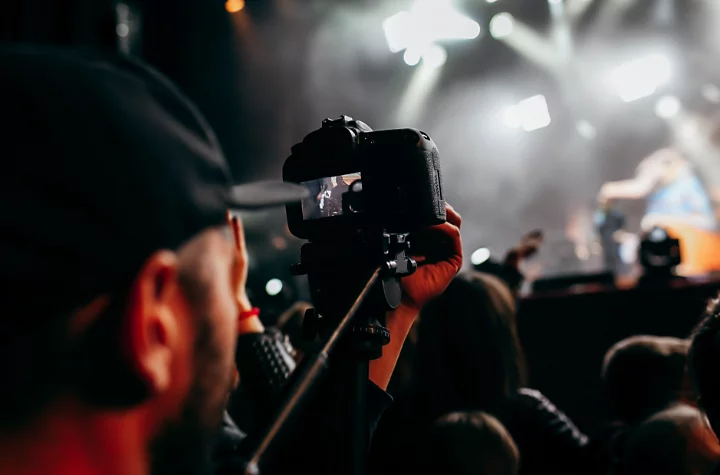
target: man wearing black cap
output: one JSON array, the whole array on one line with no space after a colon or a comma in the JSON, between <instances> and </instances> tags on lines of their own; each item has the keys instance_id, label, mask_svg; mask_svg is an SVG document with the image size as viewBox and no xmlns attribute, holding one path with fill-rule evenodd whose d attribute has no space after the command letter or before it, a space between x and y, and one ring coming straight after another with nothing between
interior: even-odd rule
<instances>
[{"instance_id":1,"label":"man wearing black cap","mask_svg":"<svg viewBox=\"0 0 720 475\"><path fill-rule=\"evenodd\" d=\"M0 175L0 307L2 318L0 344L0 474L55 474L154 475L203 473L233 380L234 348L242 316L244 331L256 331L250 323L256 315L244 293L245 260L226 233L226 208L255 208L303 199L306 192L289 184L270 183L231 188L226 164L212 131L195 109L165 78L148 68L120 58L16 47L0 49L0 91L5 122L0 131L3 165ZM405 337L420 307L443 290L461 266L460 217L449 209L449 223L428 230L427 238L438 242L415 275L404 280L405 301L387 320L394 337L381 359L371 363L370 379L384 390Z\"/></svg>"}]
</instances>

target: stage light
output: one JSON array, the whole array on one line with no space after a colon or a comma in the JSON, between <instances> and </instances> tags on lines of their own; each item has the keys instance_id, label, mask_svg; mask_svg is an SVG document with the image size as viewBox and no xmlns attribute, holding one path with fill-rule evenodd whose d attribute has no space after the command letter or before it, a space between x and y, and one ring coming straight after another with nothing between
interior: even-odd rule
<instances>
[{"instance_id":1,"label":"stage light","mask_svg":"<svg viewBox=\"0 0 720 475\"><path fill-rule=\"evenodd\" d=\"M413 27L413 19L410 13L406 11L402 11L386 19L383 23L383 28L388 46L391 52L396 53L408 47L412 40L414 34Z\"/></svg>"},{"instance_id":2,"label":"stage light","mask_svg":"<svg viewBox=\"0 0 720 475\"><path fill-rule=\"evenodd\" d=\"M576 123L576 129L579 135L588 140L593 140L596 136L596 129L591 123L586 120L581 120Z\"/></svg>"},{"instance_id":3,"label":"stage light","mask_svg":"<svg viewBox=\"0 0 720 475\"><path fill-rule=\"evenodd\" d=\"M274 248L278 250L283 250L287 249L288 245L288 243L286 239L282 236L273 236L271 240L271 242Z\"/></svg>"},{"instance_id":4,"label":"stage light","mask_svg":"<svg viewBox=\"0 0 720 475\"><path fill-rule=\"evenodd\" d=\"M703 96L708 102L715 103L720 103L720 89L716 86L712 84L707 84L702 87L701 92Z\"/></svg>"},{"instance_id":5,"label":"stage light","mask_svg":"<svg viewBox=\"0 0 720 475\"><path fill-rule=\"evenodd\" d=\"M593 0L566 0L564 5L567 17L574 23L579 20L592 4Z\"/></svg>"},{"instance_id":6,"label":"stage light","mask_svg":"<svg viewBox=\"0 0 720 475\"><path fill-rule=\"evenodd\" d=\"M473 39L478 37L480 33L480 25L476 22L454 9L449 0L417 0L412 8L410 13L414 21L415 31L415 36L421 38L420 41L426 43L433 43L439 40L450 40Z\"/></svg>"},{"instance_id":7,"label":"stage light","mask_svg":"<svg viewBox=\"0 0 720 475\"><path fill-rule=\"evenodd\" d=\"M492 4L497 2L499 0L486 0L487 3Z\"/></svg>"},{"instance_id":8,"label":"stage light","mask_svg":"<svg viewBox=\"0 0 720 475\"><path fill-rule=\"evenodd\" d=\"M617 68L609 75L608 79L611 84L616 90L620 97L625 102L631 102L654 94L658 88L668 82L671 76L671 66L669 60L665 57L661 55L653 55L627 63Z\"/></svg>"},{"instance_id":9,"label":"stage light","mask_svg":"<svg viewBox=\"0 0 720 475\"><path fill-rule=\"evenodd\" d=\"M520 113L517 106L511 106L506 109L504 113L503 120L504 124L508 127L516 129L522 127L522 122L520 117Z\"/></svg>"},{"instance_id":10,"label":"stage light","mask_svg":"<svg viewBox=\"0 0 720 475\"><path fill-rule=\"evenodd\" d=\"M471 263L476 266L480 265L484 263L489 259L491 255L490 251L486 248L480 248L476 250L471 254Z\"/></svg>"},{"instance_id":11,"label":"stage light","mask_svg":"<svg viewBox=\"0 0 720 475\"><path fill-rule=\"evenodd\" d=\"M673 270L682 263L682 258L679 245L679 240L672 238L665 229L658 227L654 227L650 232L645 234L640 244L639 255L639 259L644 271L645 276L664 276L669 277L673 274Z\"/></svg>"},{"instance_id":12,"label":"stage light","mask_svg":"<svg viewBox=\"0 0 720 475\"><path fill-rule=\"evenodd\" d=\"M129 33L129 28L127 24L123 23L119 23L116 27L116 32L117 36L122 37L126 37Z\"/></svg>"},{"instance_id":13,"label":"stage light","mask_svg":"<svg viewBox=\"0 0 720 475\"><path fill-rule=\"evenodd\" d=\"M664 96L658 100L655 106L655 113L661 118L668 119L673 117L677 115L681 108L681 104L678 98L673 96Z\"/></svg>"},{"instance_id":14,"label":"stage light","mask_svg":"<svg viewBox=\"0 0 720 475\"><path fill-rule=\"evenodd\" d=\"M512 33L514 26L514 19L512 15L508 13L499 13L492 18L489 25L489 30L492 37L496 39L500 39L508 36Z\"/></svg>"},{"instance_id":15,"label":"stage light","mask_svg":"<svg viewBox=\"0 0 720 475\"><path fill-rule=\"evenodd\" d=\"M521 126L525 131L529 132L546 127L551 123L551 119L546 99L543 95L537 95L521 101L517 105L509 107L505 112L504 119L505 124L514 128Z\"/></svg>"},{"instance_id":16,"label":"stage light","mask_svg":"<svg viewBox=\"0 0 720 475\"><path fill-rule=\"evenodd\" d=\"M444 40L467 40L477 38L481 30L479 24L454 9L448 0L418 0L409 11L402 11L386 19L383 23L383 28L388 46L391 52L395 53L405 50L404 61L410 65L416 65L424 55L428 54L437 63L442 55L435 47L437 42Z\"/></svg>"},{"instance_id":17,"label":"stage light","mask_svg":"<svg viewBox=\"0 0 720 475\"><path fill-rule=\"evenodd\" d=\"M668 237L667 232L662 228L656 227L649 232L647 237L648 241L655 243L661 242Z\"/></svg>"},{"instance_id":18,"label":"stage light","mask_svg":"<svg viewBox=\"0 0 720 475\"><path fill-rule=\"evenodd\" d=\"M551 120L546 99L543 95L537 95L520 102L518 105L522 112L521 116L524 130L528 131L528 132L546 127L551 123Z\"/></svg>"},{"instance_id":19,"label":"stage light","mask_svg":"<svg viewBox=\"0 0 720 475\"><path fill-rule=\"evenodd\" d=\"M274 278L269 280L266 284L265 288L266 292L269 296L276 296L282 292L283 288L283 283L280 279Z\"/></svg>"},{"instance_id":20,"label":"stage light","mask_svg":"<svg viewBox=\"0 0 720 475\"><path fill-rule=\"evenodd\" d=\"M619 245L619 253L621 261L625 264L630 265L637 263L640 246L640 237L631 233L626 233Z\"/></svg>"},{"instance_id":21,"label":"stage light","mask_svg":"<svg viewBox=\"0 0 720 475\"><path fill-rule=\"evenodd\" d=\"M433 45L423 54L422 59L424 64L428 67L432 69L440 67L446 62L447 57L447 53L445 49L437 45Z\"/></svg>"},{"instance_id":22,"label":"stage light","mask_svg":"<svg viewBox=\"0 0 720 475\"><path fill-rule=\"evenodd\" d=\"M415 49L410 48L405 51L404 56L404 60L407 65L412 66L417 65L422 57L422 51Z\"/></svg>"},{"instance_id":23,"label":"stage light","mask_svg":"<svg viewBox=\"0 0 720 475\"><path fill-rule=\"evenodd\" d=\"M245 1L243 0L227 0L225 4L226 11L230 13L235 13L240 11L244 9L245 5Z\"/></svg>"}]
</instances>

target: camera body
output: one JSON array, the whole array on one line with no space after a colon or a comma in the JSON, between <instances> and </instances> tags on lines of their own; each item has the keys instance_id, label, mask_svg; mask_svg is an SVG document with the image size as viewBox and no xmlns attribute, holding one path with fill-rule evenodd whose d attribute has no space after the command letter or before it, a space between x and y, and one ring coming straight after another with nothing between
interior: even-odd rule
<instances>
[{"instance_id":1,"label":"camera body","mask_svg":"<svg viewBox=\"0 0 720 475\"><path fill-rule=\"evenodd\" d=\"M344 236L356 235L360 231L378 230L393 233L406 233L445 222L446 214L441 172L437 147L426 133L413 129L398 129L373 131L364 123L342 115L338 120L325 119L321 128L307 135L302 142L294 146L283 168L283 181L305 185L310 191L310 197L301 203L290 204L286 207L289 230L294 236L312 241L335 240Z\"/></svg>"}]
</instances>

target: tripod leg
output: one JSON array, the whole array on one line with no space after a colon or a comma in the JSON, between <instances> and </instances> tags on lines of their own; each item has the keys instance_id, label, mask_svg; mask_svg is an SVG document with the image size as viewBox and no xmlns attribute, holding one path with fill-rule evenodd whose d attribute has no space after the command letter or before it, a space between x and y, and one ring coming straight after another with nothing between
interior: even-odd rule
<instances>
[{"instance_id":1,"label":"tripod leg","mask_svg":"<svg viewBox=\"0 0 720 475\"><path fill-rule=\"evenodd\" d=\"M366 388L368 383L369 363L366 359L354 363L354 390L351 395L352 425L352 459L353 468L352 472L347 472L356 475L365 475L365 465L368 448L368 434L367 419L366 415L367 411L367 393Z\"/></svg>"},{"instance_id":2,"label":"tripod leg","mask_svg":"<svg viewBox=\"0 0 720 475\"><path fill-rule=\"evenodd\" d=\"M369 446L368 425L366 414L366 407L368 376L368 362L360 360L350 354L343 354L332 362L329 378L332 382L334 397L333 405L338 419L335 426L343 428L342 432L337 432L333 444L337 449L332 453L327 454L330 458L326 473L356 475L365 475L365 464Z\"/></svg>"}]
</instances>

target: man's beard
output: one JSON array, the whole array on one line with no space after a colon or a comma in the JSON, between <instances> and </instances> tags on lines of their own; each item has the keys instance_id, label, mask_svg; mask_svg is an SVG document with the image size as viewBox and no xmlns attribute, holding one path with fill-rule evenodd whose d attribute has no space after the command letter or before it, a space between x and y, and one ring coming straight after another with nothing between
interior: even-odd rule
<instances>
[{"instance_id":1,"label":"man's beard","mask_svg":"<svg viewBox=\"0 0 720 475\"><path fill-rule=\"evenodd\" d=\"M183 410L178 419L168 422L155 439L150 447L151 467L151 475L205 475L213 472L212 454L214 443L220 429L226 397L230 383L229 371L222 366L224 360L220 346L214 336L214 331L210 323L210 319L201 317L198 326L198 337L195 349L195 372L192 386L184 404Z\"/></svg>"}]
</instances>

